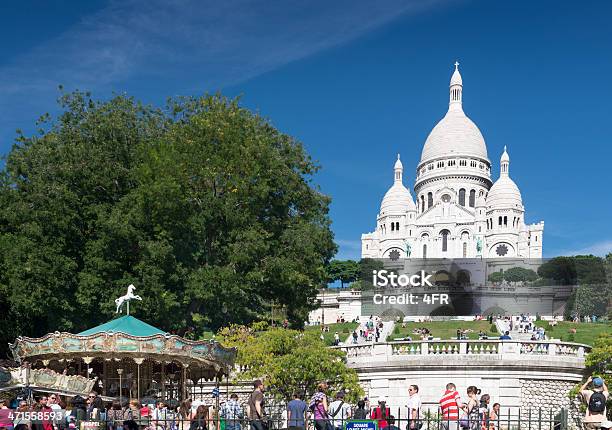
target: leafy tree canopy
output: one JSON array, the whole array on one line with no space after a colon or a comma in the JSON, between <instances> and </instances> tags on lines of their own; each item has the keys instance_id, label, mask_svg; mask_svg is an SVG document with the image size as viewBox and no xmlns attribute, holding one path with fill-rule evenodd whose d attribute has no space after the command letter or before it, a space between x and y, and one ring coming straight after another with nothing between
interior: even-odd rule
<instances>
[{"instance_id":1,"label":"leafy tree canopy","mask_svg":"<svg viewBox=\"0 0 612 430\"><path fill-rule=\"evenodd\" d=\"M352 260L332 260L327 267L327 272L328 282L333 282L340 281L342 287L355 281L358 279L360 272L360 267L359 262Z\"/></svg>"},{"instance_id":2,"label":"leafy tree canopy","mask_svg":"<svg viewBox=\"0 0 612 430\"><path fill-rule=\"evenodd\" d=\"M171 99L163 110L142 104L124 95L105 101L94 101L87 93L77 92L61 96L62 114L56 119L42 117L40 134L30 137L20 134L8 156L0 177L0 309L5 323L0 342L3 346L17 335L34 336L57 330L77 331L109 319L114 311L113 299L124 294L128 283L134 283L144 300L132 309L134 314L166 330L180 333L192 326L197 334L206 326L215 329L230 322L250 322L258 318L272 299L286 310L289 321L299 327L315 304L316 288L325 282L324 267L335 252L328 214L329 201L310 182L318 169L299 142L275 129L268 121L239 106L238 101L217 96Z\"/></svg>"},{"instance_id":3,"label":"leafy tree canopy","mask_svg":"<svg viewBox=\"0 0 612 430\"><path fill-rule=\"evenodd\" d=\"M527 282L536 280L538 277L537 273L531 269L527 269L522 267L512 267L503 273L503 279L509 282Z\"/></svg>"},{"instance_id":4,"label":"leafy tree canopy","mask_svg":"<svg viewBox=\"0 0 612 430\"><path fill-rule=\"evenodd\" d=\"M324 381L328 382L330 396L341 389L346 392L348 402L355 402L364 394L359 384L356 372L345 364L344 353L338 349L327 348L316 332L301 332L296 330L274 329L258 333L249 327L233 325L223 329L218 333L224 345L238 347L237 363L245 369L236 376L237 380L263 379L267 387L267 391L278 399L289 400L294 392L302 393L307 398L314 394L318 383Z\"/></svg>"}]
</instances>

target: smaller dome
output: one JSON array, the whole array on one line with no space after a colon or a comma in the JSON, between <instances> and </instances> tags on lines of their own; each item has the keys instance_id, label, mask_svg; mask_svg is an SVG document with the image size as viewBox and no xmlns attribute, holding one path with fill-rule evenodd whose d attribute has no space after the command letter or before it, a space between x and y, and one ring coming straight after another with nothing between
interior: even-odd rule
<instances>
[{"instance_id":1,"label":"smaller dome","mask_svg":"<svg viewBox=\"0 0 612 430\"><path fill-rule=\"evenodd\" d=\"M487 210L495 209L523 209L522 198L519 188L509 176L501 176L493 185L488 193L486 200Z\"/></svg>"},{"instance_id":2,"label":"smaller dome","mask_svg":"<svg viewBox=\"0 0 612 430\"><path fill-rule=\"evenodd\" d=\"M387 192L382 201L380 209L380 215L384 215L397 214L395 215L403 214L408 211L416 210L416 206L408 189L400 182L395 182Z\"/></svg>"}]
</instances>

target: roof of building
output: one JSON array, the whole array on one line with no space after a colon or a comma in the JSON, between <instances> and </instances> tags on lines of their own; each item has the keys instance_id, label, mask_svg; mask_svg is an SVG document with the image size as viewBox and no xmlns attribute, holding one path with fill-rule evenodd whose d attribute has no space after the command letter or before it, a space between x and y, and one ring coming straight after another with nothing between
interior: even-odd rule
<instances>
[{"instance_id":1,"label":"roof of building","mask_svg":"<svg viewBox=\"0 0 612 430\"><path fill-rule=\"evenodd\" d=\"M398 214L402 214L410 210L416 210L416 207L409 190L400 182L395 182L386 193L381 203L380 211L381 215Z\"/></svg>"},{"instance_id":2,"label":"roof of building","mask_svg":"<svg viewBox=\"0 0 612 430\"><path fill-rule=\"evenodd\" d=\"M134 336L141 337L150 336L158 334L166 334L166 332L142 321L130 315L126 315L119 318L114 319L98 326L91 328L80 333L77 334L85 336L105 332L119 332Z\"/></svg>"},{"instance_id":3,"label":"roof of building","mask_svg":"<svg viewBox=\"0 0 612 430\"><path fill-rule=\"evenodd\" d=\"M457 100L453 100L452 94L447 113L436 125L432 130L427 138L422 151L421 159L421 163L440 157L447 157L455 155L462 156L471 156L483 159L488 160L486 144L481 132L474 122L465 114L462 108L462 96ZM456 64L456 68L451 79L451 92L457 90L457 85L462 85L462 79ZM463 91L460 87L459 91Z\"/></svg>"}]
</instances>

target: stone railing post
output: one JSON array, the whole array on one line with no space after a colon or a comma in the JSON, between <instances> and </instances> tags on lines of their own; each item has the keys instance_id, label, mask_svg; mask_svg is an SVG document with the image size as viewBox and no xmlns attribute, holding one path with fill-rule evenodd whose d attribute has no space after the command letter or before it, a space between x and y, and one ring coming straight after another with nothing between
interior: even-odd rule
<instances>
[{"instance_id":1,"label":"stone railing post","mask_svg":"<svg viewBox=\"0 0 612 430\"><path fill-rule=\"evenodd\" d=\"M557 353L557 344L555 343L548 343L548 355L556 355Z\"/></svg>"},{"instance_id":2,"label":"stone railing post","mask_svg":"<svg viewBox=\"0 0 612 430\"><path fill-rule=\"evenodd\" d=\"M429 353L429 343L427 342L422 342L421 345L421 355L428 355Z\"/></svg>"},{"instance_id":3,"label":"stone railing post","mask_svg":"<svg viewBox=\"0 0 612 430\"><path fill-rule=\"evenodd\" d=\"M466 355L467 353L467 342L460 342L459 345L459 354L462 355Z\"/></svg>"},{"instance_id":4,"label":"stone railing post","mask_svg":"<svg viewBox=\"0 0 612 430\"><path fill-rule=\"evenodd\" d=\"M577 357L583 358L585 354L584 347L580 346L577 351Z\"/></svg>"}]
</instances>

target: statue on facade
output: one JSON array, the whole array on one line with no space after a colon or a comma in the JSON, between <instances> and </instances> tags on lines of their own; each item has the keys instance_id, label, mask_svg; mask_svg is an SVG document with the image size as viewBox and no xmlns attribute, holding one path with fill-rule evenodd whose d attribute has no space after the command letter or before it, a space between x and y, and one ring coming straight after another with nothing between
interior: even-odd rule
<instances>
[{"instance_id":1,"label":"statue on facade","mask_svg":"<svg viewBox=\"0 0 612 430\"><path fill-rule=\"evenodd\" d=\"M410 257L411 253L411 246L409 242L407 241L405 241L405 250L407 257Z\"/></svg>"},{"instance_id":2,"label":"statue on facade","mask_svg":"<svg viewBox=\"0 0 612 430\"><path fill-rule=\"evenodd\" d=\"M480 237L477 238L476 246L477 254L481 256L483 244L482 243L482 238Z\"/></svg>"}]
</instances>

